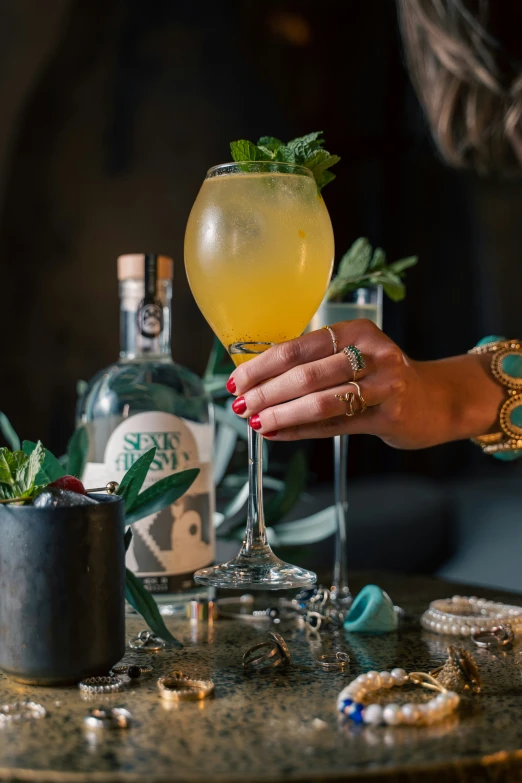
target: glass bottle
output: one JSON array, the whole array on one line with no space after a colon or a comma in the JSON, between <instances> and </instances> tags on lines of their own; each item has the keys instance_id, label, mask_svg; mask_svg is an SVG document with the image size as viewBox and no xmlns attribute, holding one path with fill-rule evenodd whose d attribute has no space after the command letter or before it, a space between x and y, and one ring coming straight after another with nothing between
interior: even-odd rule
<instances>
[{"instance_id":1,"label":"glass bottle","mask_svg":"<svg viewBox=\"0 0 522 783\"><path fill-rule=\"evenodd\" d=\"M197 479L185 494L168 508L134 523L132 541L127 554L127 566L139 576L158 602L163 615L182 609L189 598L208 597L208 590L194 584L192 577L194 571L212 563L215 557L215 542L213 521L214 493L212 458L214 430L212 405L200 378L171 359L171 307L173 259L152 254L131 254L118 257L118 273L121 303L120 316L121 348L119 361L98 373L89 383L78 404L77 421L86 427L89 437L89 454L83 480L87 486L101 486L110 480L120 481L124 474L143 453L154 446L158 449L143 488L174 472L195 467L201 469Z\"/></svg>"}]
</instances>

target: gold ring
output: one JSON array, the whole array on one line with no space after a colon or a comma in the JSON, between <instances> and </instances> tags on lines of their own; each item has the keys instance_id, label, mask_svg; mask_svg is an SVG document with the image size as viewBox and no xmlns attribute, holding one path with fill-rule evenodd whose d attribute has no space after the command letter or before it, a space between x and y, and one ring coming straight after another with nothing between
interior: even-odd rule
<instances>
[{"instance_id":1,"label":"gold ring","mask_svg":"<svg viewBox=\"0 0 522 783\"><path fill-rule=\"evenodd\" d=\"M328 325L326 325L321 328L328 330L329 333L331 337L333 346L333 355L337 354L338 346L338 342L333 331L332 327Z\"/></svg>"},{"instance_id":2,"label":"gold ring","mask_svg":"<svg viewBox=\"0 0 522 783\"><path fill-rule=\"evenodd\" d=\"M291 653L283 637L279 634L275 632L268 632L268 641L259 643L248 649L243 655L243 668L246 670L258 669L267 667L288 666L291 662ZM262 649L268 650L268 652L255 656L255 652Z\"/></svg>"},{"instance_id":3,"label":"gold ring","mask_svg":"<svg viewBox=\"0 0 522 783\"><path fill-rule=\"evenodd\" d=\"M214 683L210 680L204 680L194 679L184 676L181 671L174 671L169 675L159 678L157 683L161 698L171 701L199 701L211 696L214 692Z\"/></svg>"},{"instance_id":4,"label":"gold ring","mask_svg":"<svg viewBox=\"0 0 522 783\"><path fill-rule=\"evenodd\" d=\"M344 414L349 417L355 415L355 411L353 409L353 401L355 397L354 393L350 392L344 395L336 394L335 397L349 404L350 404L350 413ZM357 382L353 381L349 381L347 385L351 385L355 386L360 404L361 407L359 413L361 414L365 412L368 406L362 394L360 386Z\"/></svg>"}]
</instances>

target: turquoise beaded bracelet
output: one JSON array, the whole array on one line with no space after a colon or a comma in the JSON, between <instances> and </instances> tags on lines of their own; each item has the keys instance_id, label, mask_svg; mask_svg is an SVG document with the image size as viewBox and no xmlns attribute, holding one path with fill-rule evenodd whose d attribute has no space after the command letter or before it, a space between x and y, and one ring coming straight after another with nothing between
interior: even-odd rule
<instances>
[{"instance_id":1,"label":"turquoise beaded bracelet","mask_svg":"<svg viewBox=\"0 0 522 783\"><path fill-rule=\"evenodd\" d=\"M503 337L493 335L483 339L469 352L477 354L491 354L491 370L494 377L508 390L508 397L501 407L499 414L499 422L501 431L474 438L473 442L481 447L484 452L504 461L510 461L522 456L522 344L517 340L507 340Z\"/></svg>"}]
</instances>

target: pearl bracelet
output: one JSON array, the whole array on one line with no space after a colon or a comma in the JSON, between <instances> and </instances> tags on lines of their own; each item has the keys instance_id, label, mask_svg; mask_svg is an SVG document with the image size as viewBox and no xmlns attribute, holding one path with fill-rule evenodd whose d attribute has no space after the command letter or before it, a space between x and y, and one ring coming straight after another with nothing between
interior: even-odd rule
<instances>
[{"instance_id":1,"label":"pearl bracelet","mask_svg":"<svg viewBox=\"0 0 522 783\"><path fill-rule=\"evenodd\" d=\"M421 672L414 672L408 675L403 669L395 668L390 672L384 671L380 673L373 671L360 675L351 683L341 691L337 699L337 707L339 712L357 724L363 723L376 726L386 724L392 726L403 724L420 726L429 725L444 718L457 709L460 699L459 694L448 690L431 675ZM414 684L433 690L438 691L438 695L426 703L420 704L407 703L403 704L391 703L384 705L376 703L364 704L363 700L373 691L403 685L407 683Z\"/></svg>"},{"instance_id":2,"label":"pearl bracelet","mask_svg":"<svg viewBox=\"0 0 522 783\"><path fill-rule=\"evenodd\" d=\"M441 599L431 602L429 608L421 617L421 624L426 630L437 633L458 636L470 636L488 631L493 627L502 624L509 624L515 636L522 634L522 608L475 597L465 597L456 595L449 599Z\"/></svg>"}]
</instances>

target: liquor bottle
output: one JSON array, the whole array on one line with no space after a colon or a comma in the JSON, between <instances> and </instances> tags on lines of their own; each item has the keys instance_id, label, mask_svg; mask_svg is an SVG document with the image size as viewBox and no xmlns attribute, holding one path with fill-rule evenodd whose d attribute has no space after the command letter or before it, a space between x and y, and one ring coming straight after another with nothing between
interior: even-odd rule
<instances>
[{"instance_id":1,"label":"liquor bottle","mask_svg":"<svg viewBox=\"0 0 522 783\"><path fill-rule=\"evenodd\" d=\"M120 315L121 349L119 361L100 372L91 380L78 403L77 420L86 427L89 438L89 455L83 479L87 486L102 486L109 480L118 481L138 458L155 445L156 454L143 488L174 472L197 467L200 473L188 491L170 507L134 523L132 541L127 554L127 566L139 576L160 605L162 613L168 614L182 608L188 598L208 596L208 589L195 586L192 577L194 571L213 562L215 555L215 545L213 521L214 489L212 469L213 425L212 405L200 378L172 361L170 340L173 261L165 256L135 254L120 256L117 262L121 304Z\"/></svg>"}]
</instances>

